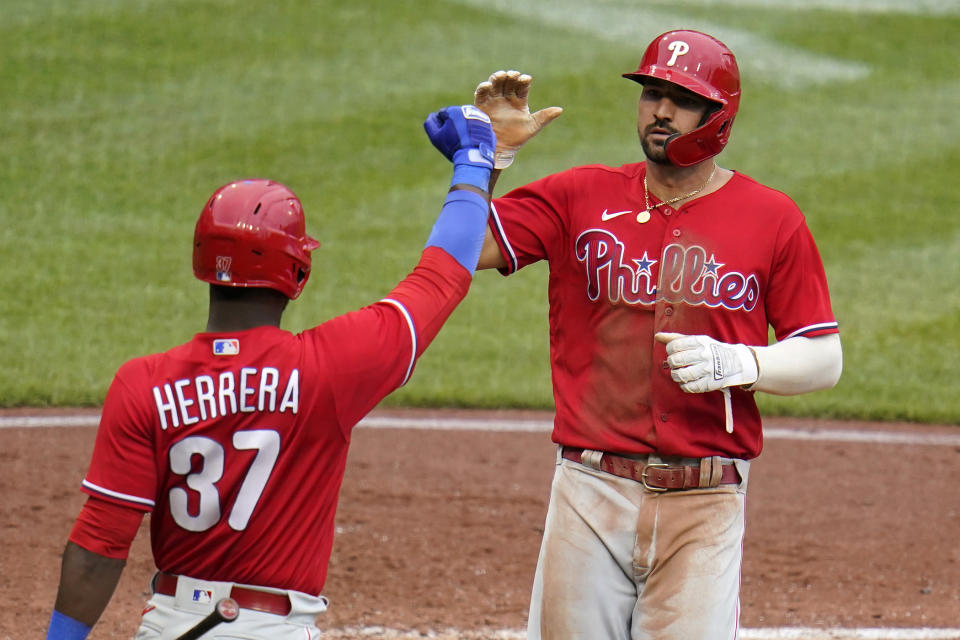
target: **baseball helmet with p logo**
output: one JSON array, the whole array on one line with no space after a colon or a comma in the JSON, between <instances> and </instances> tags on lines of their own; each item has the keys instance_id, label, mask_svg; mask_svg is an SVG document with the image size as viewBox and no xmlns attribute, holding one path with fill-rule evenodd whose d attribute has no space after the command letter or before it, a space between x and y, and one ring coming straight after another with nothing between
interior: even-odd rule
<instances>
[{"instance_id":1,"label":"baseball helmet with p logo","mask_svg":"<svg viewBox=\"0 0 960 640\"><path fill-rule=\"evenodd\" d=\"M196 224L194 237L193 266L195 276L202 281L223 286L271 288L279 291L292 300L298 297L309 277L312 251L321 244L306 234L304 213L301 202L293 192L283 184L263 179L234 181L217 189L207 202Z\"/></svg>"},{"instance_id":2,"label":"baseball helmet with p logo","mask_svg":"<svg viewBox=\"0 0 960 640\"><path fill-rule=\"evenodd\" d=\"M671 136L665 147L666 156L674 165L691 166L718 154L727 144L734 119L738 109L741 94L739 70L734 54L720 41L704 33L690 30L674 30L658 36L648 47L636 71L621 75L642 84L647 78L654 78L676 84L712 102L714 106L707 114L699 127L688 133Z\"/></svg>"}]
</instances>

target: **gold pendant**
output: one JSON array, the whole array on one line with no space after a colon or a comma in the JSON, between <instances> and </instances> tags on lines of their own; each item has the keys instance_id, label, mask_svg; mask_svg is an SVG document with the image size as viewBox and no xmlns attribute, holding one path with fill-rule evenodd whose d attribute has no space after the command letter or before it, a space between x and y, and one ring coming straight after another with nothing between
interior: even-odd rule
<instances>
[{"instance_id":1,"label":"gold pendant","mask_svg":"<svg viewBox=\"0 0 960 640\"><path fill-rule=\"evenodd\" d=\"M638 213L636 217L636 221L641 224L645 223L649 221L651 217L649 210L643 210Z\"/></svg>"}]
</instances>

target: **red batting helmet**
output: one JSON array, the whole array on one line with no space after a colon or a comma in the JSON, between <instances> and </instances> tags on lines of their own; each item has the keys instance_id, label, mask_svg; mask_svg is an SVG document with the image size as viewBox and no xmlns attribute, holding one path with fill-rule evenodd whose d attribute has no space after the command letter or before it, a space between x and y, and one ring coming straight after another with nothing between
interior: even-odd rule
<instances>
[{"instance_id":1,"label":"red batting helmet","mask_svg":"<svg viewBox=\"0 0 960 640\"><path fill-rule=\"evenodd\" d=\"M297 196L283 184L263 179L253 179L229 183L215 191L203 209L195 227L193 262L194 273L197 278L208 283L227 286L272 288L293 299L299 296L309 276L311 260L310 252L321 244L306 234L303 208Z\"/></svg>"},{"instance_id":2,"label":"red batting helmet","mask_svg":"<svg viewBox=\"0 0 960 640\"><path fill-rule=\"evenodd\" d=\"M655 78L676 84L715 103L715 109L711 110L698 128L686 134L676 134L668 139L665 149L668 159L677 166L691 166L718 154L727 143L740 100L740 82L738 66L734 54L719 40L700 32L689 30L675 30L661 35L649 45L636 71L622 76L643 84L646 78Z\"/></svg>"}]
</instances>

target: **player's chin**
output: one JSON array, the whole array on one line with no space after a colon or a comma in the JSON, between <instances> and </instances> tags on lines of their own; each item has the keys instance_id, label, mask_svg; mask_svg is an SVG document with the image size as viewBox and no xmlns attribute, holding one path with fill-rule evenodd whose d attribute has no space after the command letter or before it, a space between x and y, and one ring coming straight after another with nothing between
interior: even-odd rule
<instances>
[{"instance_id":1,"label":"player's chin","mask_svg":"<svg viewBox=\"0 0 960 640\"><path fill-rule=\"evenodd\" d=\"M648 161L658 164L670 164L665 151L665 143L658 141L651 141L649 137L641 137L640 141L643 152Z\"/></svg>"}]
</instances>

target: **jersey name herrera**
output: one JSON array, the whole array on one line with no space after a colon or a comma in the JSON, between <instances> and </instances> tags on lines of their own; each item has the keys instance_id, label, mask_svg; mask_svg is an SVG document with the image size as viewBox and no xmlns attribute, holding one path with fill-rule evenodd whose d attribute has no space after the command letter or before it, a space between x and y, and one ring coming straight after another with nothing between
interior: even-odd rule
<instances>
[{"instance_id":1,"label":"jersey name herrera","mask_svg":"<svg viewBox=\"0 0 960 640\"><path fill-rule=\"evenodd\" d=\"M299 404L299 369L293 368L286 380L281 381L279 369L271 367L265 367L259 370L252 367L243 367L237 376L234 371L225 371L216 376L202 375L152 387L162 429L166 431L168 424L175 428L182 425L187 426L206 420L238 413L290 411L297 415Z\"/></svg>"},{"instance_id":2,"label":"jersey name herrera","mask_svg":"<svg viewBox=\"0 0 960 640\"><path fill-rule=\"evenodd\" d=\"M643 257L626 260L624 244L613 234L606 230L590 229L578 236L576 244L576 258L584 265L587 279L587 296L592 301L597 301L605 291L611 303L622 301L631 305L651 305L656 303L658 296L657 271L662 292L659 297L668 302L684 302L688 304L751 311L757 303L759 296L759 282L754 274L745 275L736 271L721 272L722 263L718 263L712 254L707 260L707 252L703 247L672 244L665 246L659 260L651 259L645 251ZM661 267L657 270L653 268L659 262Z\"/></svg>"}]
</instances>

